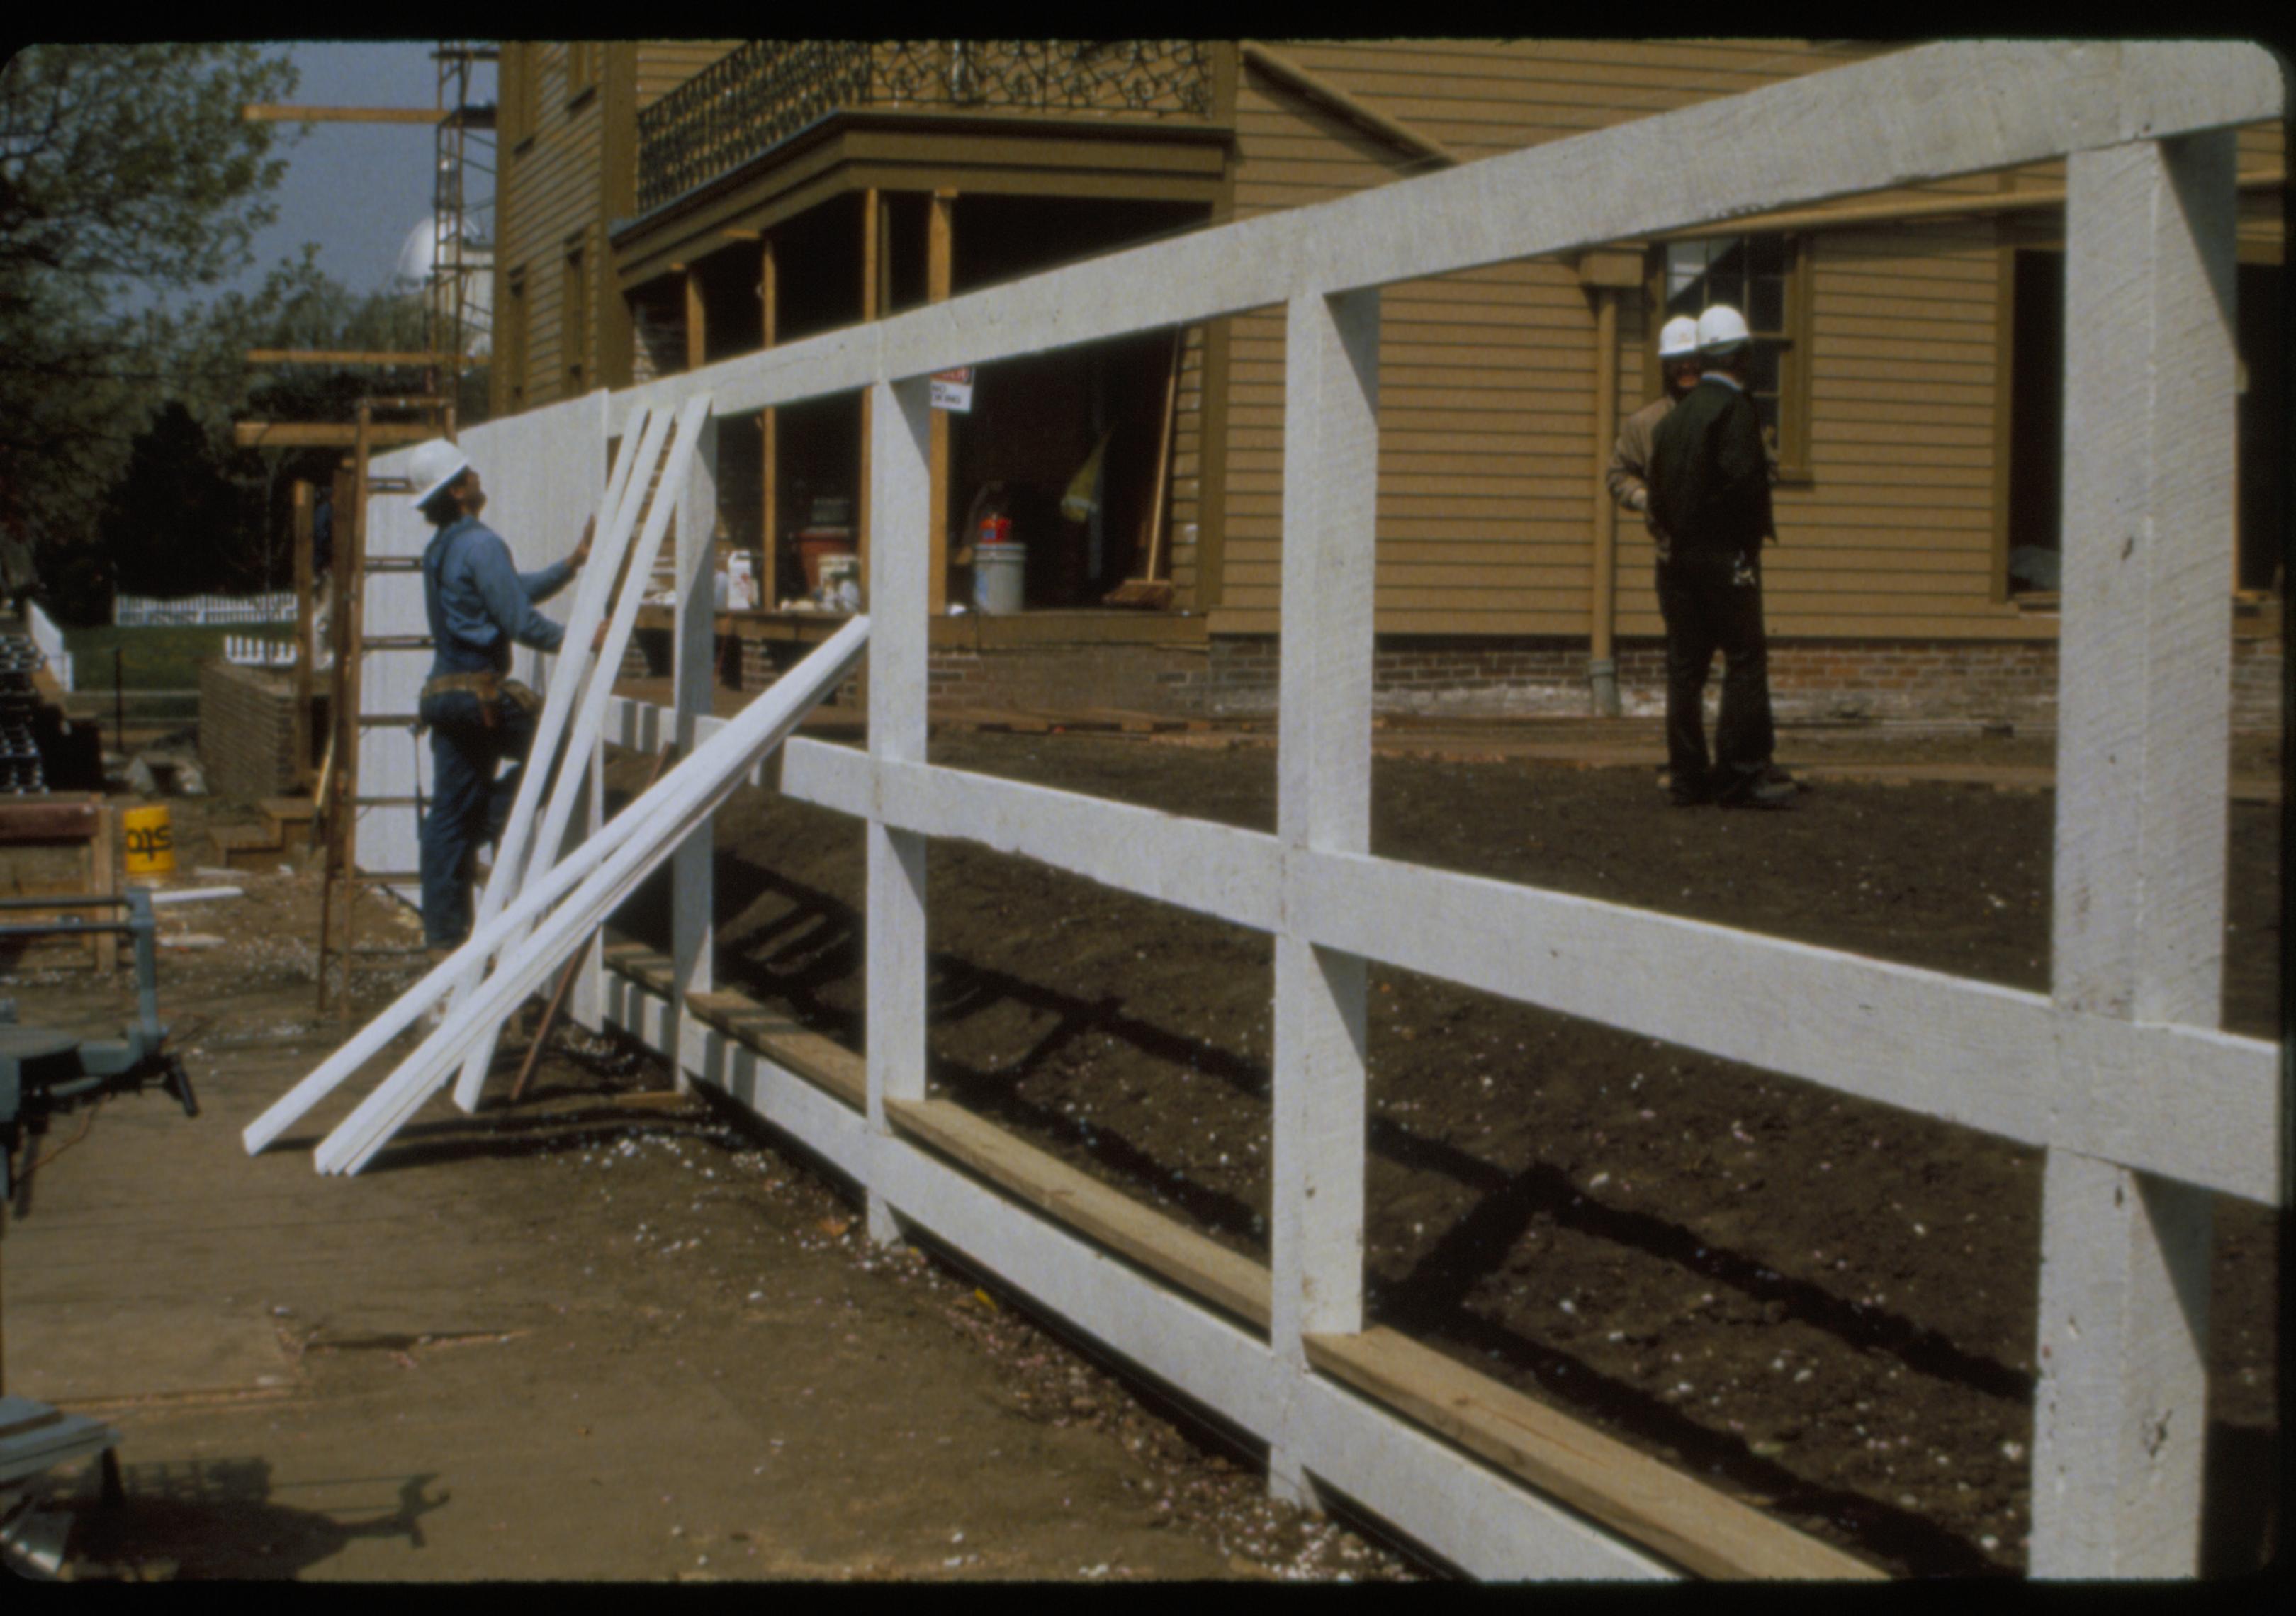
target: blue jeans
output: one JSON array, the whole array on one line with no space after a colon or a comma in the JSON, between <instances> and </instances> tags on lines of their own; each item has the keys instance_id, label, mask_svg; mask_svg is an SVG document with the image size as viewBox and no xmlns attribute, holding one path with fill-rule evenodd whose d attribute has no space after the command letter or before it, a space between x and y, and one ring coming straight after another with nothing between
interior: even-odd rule
<instances>
[{"instance_id":1,"label":"blue jeans","mask_svg":"<svg viewBox=\"0 0 2296 1616\"><path fill-rule=\"evenodd\" d=\"M517 795L522 767L534 736L533 718L518 702L504 696L492 703L494 723L488 724L477 694L456 689L422 699L418 715L430 730L433 765L433 793L423 816L419 833L422 917L428 947L452 947L465 940L471 928L472 910L466 880L466 864L475 845L497 843ZM505 757L521 765L496 778L498 766Z\"/></svg>"}]
</instances>

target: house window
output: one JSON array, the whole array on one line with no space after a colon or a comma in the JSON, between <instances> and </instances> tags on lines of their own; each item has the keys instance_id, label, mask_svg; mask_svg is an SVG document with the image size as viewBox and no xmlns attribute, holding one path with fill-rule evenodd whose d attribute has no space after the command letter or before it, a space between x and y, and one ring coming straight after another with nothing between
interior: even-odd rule
<instances>
[{"instance_id":1,"label":"house window","mask_svg":"<svg viewBox=\"0 0 2296 1616\"><path fill-rule=\"evenodd\" d=\"M563 262L563 282L562 291L562 351L565 384L563 397L578 397L586 388L589 328L587 287L585 267L585 250L578 236L568 243Z\"/></svg>"},{"instance_id":2,"label":"house window","mask_svg":"<svg viewBox=\"0 0 2296 1616\"><path fill-rule=\"evenodd\" d=\"M600 59L604 45L600 41L568 41L566 45L566 100L570 104L581 98L595 87L599 78Z\"/></svg>"},{"instance_id":3,"label":"house window","mask_svg":"<svg viewBox=\"0 0 2296 1616\"><path fill-rule=\"evenodd\" d=\"M1660 250L1659 301L1663 311L1653 325L1652 373L1655 375L1655 327L1679 315L1697 316L1715 304L1727 304L1742 313L1754 340L1749 390L1785 473L1806 472L1808 455L1807 238L1767 234L1717 236L1667 242Z\"/></svg>"}]
</instances>

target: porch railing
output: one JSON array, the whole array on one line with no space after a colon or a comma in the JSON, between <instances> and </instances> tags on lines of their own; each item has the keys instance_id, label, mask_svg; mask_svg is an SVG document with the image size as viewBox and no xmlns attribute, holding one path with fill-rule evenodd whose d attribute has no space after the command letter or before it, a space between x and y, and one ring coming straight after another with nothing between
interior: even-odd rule
<instances>
[{"instance_id":1,"label":"porch railing","mask_svg":"<svg viewBox=\"0 0 2296 1616\"><path fill-rule=\"evenodd\" d=\"M1158 118L1209 118L1212 103L1210 47L1199 41L750 41L640 113L638 209L644 213L752 160L832 111L860 106Z\"/></svg>"}]
</instances>

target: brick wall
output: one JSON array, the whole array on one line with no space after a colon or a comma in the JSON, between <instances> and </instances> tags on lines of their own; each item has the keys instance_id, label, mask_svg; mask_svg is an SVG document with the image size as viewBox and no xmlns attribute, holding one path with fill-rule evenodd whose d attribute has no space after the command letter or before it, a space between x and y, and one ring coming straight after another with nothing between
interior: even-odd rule
<instances>
[{"instance_id":1,"label":"brick wall","mask_svg":"<svg viewBox=\"0 0 2296 1616\"><path fill-rule=\"evenodd\" d=\"M932 652L928 667L936 705L1056 710L1109 707L1185 716L1269 716L1276 708L1279 656L1275 637L1221 636L1201 646L1078 644ZM1769 647L1774 707L1781 718L2054 723L2058 658L2054 642L1903 642L1874 640L1781 643ZM1386 636L1374 652L1375 706L1380 712L1463 716L1585 716L1593 711L1585 640ZM2233 640L2233 726L2236 733L2275 733L2282 724L2284 658L2278 637L2242 637ZM1664 710L1664 644L1652 638L1620 641L1613 661L1624 715L1658 718ZM763 689L801 652L797 646L747 640L740 652L741 688ZM858 701L853 681L832 701ZM1708 695L1718 699L1719 658Z\"/></svg>"},{"instance_id":2,"label":"brick wall","mask_svg":"<svg viewBox=\"0 0 2296 1616\"><path fill-rule=\"evenodd\" d=\"M2056 711L2057 648L2054 642L1907 642L1877 641L1783 642L1769 648L1774 708L1782 719L1865 718L1906 721L1972 720L2054 724ZM1585 641L1390 637L1381 639L1374 653L1374 705L1381 712L1498 716L1577 716L1592 711ZM1265 715L1276 706L1277 652L1273 636L1223 636L1211 643L1203 687L1191 710L1218 715ZM2233 642L2233 728L2239 733L2275 733L2282 724L2284 659L2278 638L2237 637ZM1621 711L1628 716L1660 716L1664 708L1664 646L1661 640L1620 640L1613 655ZM1709 697L1719 690L1719 658Z\"/></svg>"},{"instance_id":3,"label":"brick wall","mask_svg":"<svg viewBox=\"0 0 2296 1616\"><path fill-rule=\"evenodd\" d=\"M257 669L237 667L217 657L201 663L200 673L199 755L210 789L219 796L250 801L291 793L298 784L294 754L293 685L291 676Z\"/></svg>"}]
</instances>

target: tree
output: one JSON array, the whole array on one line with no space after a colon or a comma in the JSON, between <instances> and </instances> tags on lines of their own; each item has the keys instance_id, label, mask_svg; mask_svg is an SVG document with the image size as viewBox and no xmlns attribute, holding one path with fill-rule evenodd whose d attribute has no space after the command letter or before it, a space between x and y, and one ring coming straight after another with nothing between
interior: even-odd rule
<instances>
[{"instance_id":1,"label":"tree","mask_svg":"<svg viewBox=\"0 0 2296 1616\"><path fill-rule=\"evenodd\" d=\"M172 400L161 407L132 445L124 474L108 491L98 521L99 549L111 561L117 589L122 593L171 597L195 593L260 589L269 582L245 540L262 527L258 468L244 450L222 459L209 434L184 404Z\"/></svg>"},{"instance_id":2,"label":"tree","mask_svg":"<svg viewBox=\"0 0 2296 1616\"><path fill-rule=\"evenodd\" d=\"M50 545L88 536L101 501L159 398L197 398L236 388L236 367L221 369L209 316L171 314L167 296L213 286L250 262L253 237L274 216L265 199L283 170L271 125L242 121L240 106L291 95L296 73L283 53L250 44L30 45L0 65L0 475L18 492L29 529ZM125 307L137 293L159 300L140 308Z\"/></svg>"}]
</instances>

